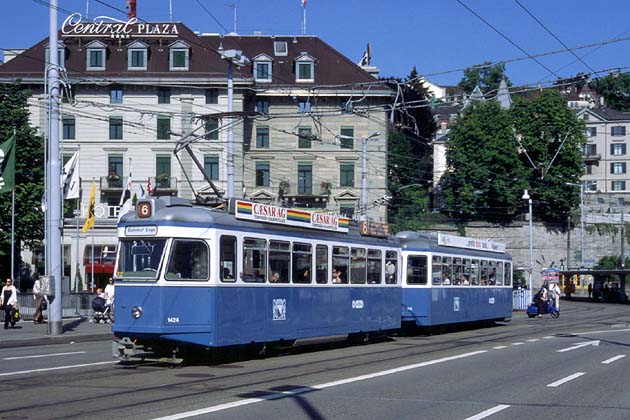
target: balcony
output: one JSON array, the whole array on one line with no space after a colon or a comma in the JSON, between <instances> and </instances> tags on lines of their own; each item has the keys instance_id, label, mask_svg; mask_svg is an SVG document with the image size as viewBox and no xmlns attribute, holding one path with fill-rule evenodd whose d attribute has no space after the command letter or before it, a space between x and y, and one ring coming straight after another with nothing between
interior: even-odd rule
<instances>
[{"instance_id":1,"label":"balcony","mask_svg":"<svg viewBox=\"0 0 630 420\"><path fill-rule=\"evenodd\" d=\"M583 161L586 162L591 162L598 161L601 159L601 155L597 153L594 153L590 154L584 154L583 157Z\"/></svg>"},{"instance_id":2,"label":"balcony","mask_svg":"<svg viewBox=\"0 0 630 420\"><path fill-rule=\"evenodd\" d=\"M119 176L101 176L100 179L100 190L103 192L110 192L114 191L121 192L123 188L123 177Z\"/></svg>"},{"instance_id":3,"label":"balcony","mask_svg":"<svg viewBox=\"0 0 630 420\"><path fill-rule=\"evenodd\" d=\"M174 177L162 174L155 177L150 177L150 181L155 195L174 195L177 191L177 179Z\"/></svg>"}]
</instances>

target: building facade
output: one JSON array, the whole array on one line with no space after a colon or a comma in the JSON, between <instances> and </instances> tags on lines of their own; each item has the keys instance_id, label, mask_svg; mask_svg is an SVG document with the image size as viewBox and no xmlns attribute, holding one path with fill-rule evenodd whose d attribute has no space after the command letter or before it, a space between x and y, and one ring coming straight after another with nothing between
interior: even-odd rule
<instances>
[{"instance_id":1,"label":"building facade","mask_svg":"<svg viewBox=\"0 0 630 420\"><path fill-rule=\"evenodd\" d=\"M127 186L131 194L174 195L211 202L220 201L204 176L211 180L221 195L227 191L228 138L232 136L234 170L233 189L235 197L353 215L360 211L362 165L366 166L366 218L385 222L386 208L372 205L386 193L387 109L393 95L385 85L315 36L224 36L195 33L181 23L131 23L106 27L82 21L77 14L68 17L60 30L58 47L63 89L60 153L65 161L78 151L82 193L75 214L66 211L64 223L65 275L72 279L83 278L83 286L103 283L112 273L116 247L116 225ZM48 46L47 39L29 48L16 51L0 69L0 82L9 83L18 78L33 92L29 102L32 125L47 136L47 96L45 86ZM84 224L92 185L96 185L96 227L84 235L79 228ZM233 97L228 96L228 50L248 58L241 66L232 65ZM183 137L192 154L179 148ZM361 139L372 136L364 151Z\"/></svg>"}]
</instances>

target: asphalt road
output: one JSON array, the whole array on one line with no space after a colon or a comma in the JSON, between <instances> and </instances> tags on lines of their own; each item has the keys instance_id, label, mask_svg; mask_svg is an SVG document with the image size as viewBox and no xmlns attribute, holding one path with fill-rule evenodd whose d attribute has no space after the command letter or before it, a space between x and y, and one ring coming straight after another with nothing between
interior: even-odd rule
<instances>
[{"instance_id":1,"label":"asphalt road","mask_svg":"<svg viewBox=\"0 0 630 420\"><path fill-rule=\"evenodd\" d=\"M367 345L330 344L283 352L261 360L253 359L213 364L201 362L176 368L148 364L134 367L121 367L111 360L110 342L99 342L0 349L0 372L3 394L0 406L0 419L155 419L159 418L266 419L523 419L542 418L565 419L630 419L629 367L630 363L630 306L563 302L561 319L531 319L516 313L512 322L491 327L428 335L403 336Z\"/></svg>"}]
</instances>

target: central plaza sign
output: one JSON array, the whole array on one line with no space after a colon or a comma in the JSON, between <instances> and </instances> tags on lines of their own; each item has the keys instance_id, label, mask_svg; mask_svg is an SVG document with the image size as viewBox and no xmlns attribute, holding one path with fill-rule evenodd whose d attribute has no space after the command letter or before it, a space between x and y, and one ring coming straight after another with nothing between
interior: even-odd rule
<instances>
[{"instance_id":1,"label":"central plaza sign","mask_svg":"<svg viewBox=\"0 0 630 420\"><path fill-rule=\"evenodd\" d=\"M118 39L123 39L135 37L175 37L179 35L177 27L175 23L149 23L147 22L139 23L137 18L131 18L126 21L119 20L108 16L99 16L94 18L92 22L84 21L80 13L73 13L66 18L62 26L62 36L67 37L106 37Z\"/></svg>"}]
</instances>

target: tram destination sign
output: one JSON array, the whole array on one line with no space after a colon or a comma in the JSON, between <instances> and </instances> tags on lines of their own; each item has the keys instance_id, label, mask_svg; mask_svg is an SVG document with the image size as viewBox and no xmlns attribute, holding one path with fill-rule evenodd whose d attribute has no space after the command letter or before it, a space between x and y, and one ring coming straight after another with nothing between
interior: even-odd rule
<instances>
[{"instance_id":1,"label":"tram destination sign","mask_svg":"<svg viewBox=\"0 0 630 420\"><path fill-rule=\"evenodd\" d=\"M491 241L453 235L438 233L438 245L479 250L500 253L505 253L506 249L505 244Z\"/></svg>"},{"instance_id":2,"label":"tram destination sign","mask_svg":"<svg viewBox=\"0 0 630 420\"><path fill-rule=\"evenodd\" d=\"M335 215L312 212L268 205L264 204L237 200L235 207L235 217L239 219L251 220L260 222L286 225L307 228L343 232L348 232L349 219Z\"/></svg>"}]
</instances>

